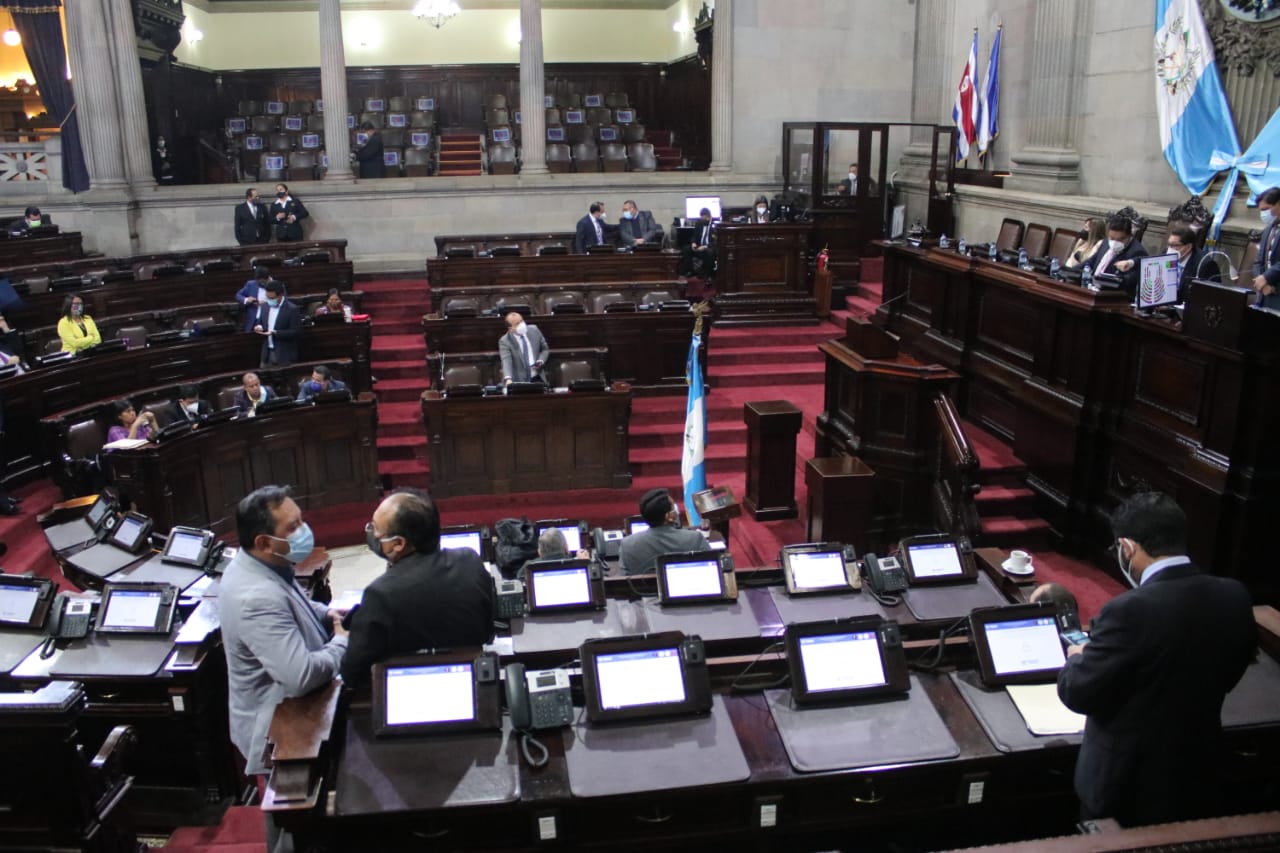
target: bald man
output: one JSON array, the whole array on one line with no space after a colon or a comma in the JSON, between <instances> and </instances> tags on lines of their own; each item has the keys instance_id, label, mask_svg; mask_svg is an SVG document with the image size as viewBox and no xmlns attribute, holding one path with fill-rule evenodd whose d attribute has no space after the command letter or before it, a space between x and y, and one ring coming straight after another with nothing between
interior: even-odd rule
<instances>
[{"instance_id":1,"label":"bald man","mask_svg":"<svg viewBox=\"0 0 1280 853\"><path fill-rule=\"evenodd\" d=\"M271 399L275 396L270 387L263 385L256 373L248 372L242 378L242 387L234 394L233 403L242 415L252 415L256 409L258 405Z\"/></svg>"},{"instance_id":2,"label":"bald man","mask_svg":"<svg viewBox=\"0 0 1280 853\"><path fill-rule=\"evenodd\" d=\"M424 649L456 649L481 646L492 638L495 600L494 582L477 554L469 549L439 549L440 525L438 511L427 493L414 489L397 490L379 504L366 528L366 542L371 551L387 561L387 571L364 590L361 604L351 615L349 647L341 668L346 683L356 686L368 681L372 665L387 658Z\"/></svg>"}]
</instances>

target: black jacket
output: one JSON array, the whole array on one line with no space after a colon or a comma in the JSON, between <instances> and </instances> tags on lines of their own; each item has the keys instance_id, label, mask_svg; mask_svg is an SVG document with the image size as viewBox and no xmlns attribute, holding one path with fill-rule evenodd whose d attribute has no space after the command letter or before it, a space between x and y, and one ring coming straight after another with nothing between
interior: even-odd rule
<instances>
[{"instance_id":1,"label":"black jacket","mask_svg":"<svg viewBox=\"0 0 1280 853\"><path fill-rule=\"evenodd\" d=\"M1140 276L1140 266L1137 261L1148 254L1144 246L1137 239L1132 239L1119 254L1115 255L1108 264L1106 269L1099 269L1102 260L1109 250L1107 242L1103 241L1093 256L1087 262L1092 268L1093 275L1104 273L1117 276L1120 280L1121 287L1131 296L1135 293ZM1114 268L1116 262L1124 260L1134 260L1134 266L1126 272L1120 272Z\"/></svg>"},{"instance_id":2,"label":"black jacket","mask_svg":"<svg viewBox=\"0 0 1280 853\"><path fill-rule=\"evenodd\" d=\"M384 142L380 133L375 131L368 136L365 144L355 151L358 164L360 178L386 178L386 168L384 158Z\"/></svg>"},{"instance_id":3,"label":"black jacket","mask_svg":"<svg viewBox=\"0 0 1280 853\"><path fill-rule=\"evenodd\" d=\"M242 202L236 205L234 217L234 226L236 241L241 245L253 244L267 242L269 238L267 223L268 205L260 200L255 204L256 216L250 212L247 201Z\"/></svg>"},{"instance_id":4,"label":"black jacket","mask_svg":"<svg viewBox=\"0 0 1280 853\"><path fill-rule=\"evenodd\" d=\"M302 222L309 214L302 202L295 197L291 196L284 200L276 199L271 205L268 222L270 228L273 229L275 238L280 241L299 241L304 238ZM291 215L295 217L295 223L287 223L287 218ZM284 214L283 218L278 216Z\"/></svg>"},{"instance_id":5,"label":"black jacket","mask_svg":"<svg viewBox=\"0 0 1280 853\"><path fill-rule=\"evenodd\" d=\"M274 332L274 347L277 351L278 362L282 364L291 364L297 361L298 353L298 340L302 326L301 311L287 299L284 299L277 317ZM270 328L268 324L270 308L265 302L259 304L258 319L256 325L260 325L264 331ZM266 365L269 346L269 340L264 337L262 344L262 363Z\"/></svg>"}]
</instances>

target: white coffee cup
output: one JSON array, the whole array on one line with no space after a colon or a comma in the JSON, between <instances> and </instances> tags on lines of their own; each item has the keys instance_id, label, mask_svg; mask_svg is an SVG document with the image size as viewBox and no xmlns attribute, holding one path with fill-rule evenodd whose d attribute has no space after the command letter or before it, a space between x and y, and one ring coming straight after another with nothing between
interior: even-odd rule
<instances>
[{"instance_id":1,"label":"white coffee cup","mask_svg":"<svg viewBox=\"0 0 1280 853\"><path fill-rule=\"evenodd\" d=\"M1013 550L1010 554L1008 561L1009 567L1015 571L1026 571L1031 563L1031 557L1028 552L1021 550Z\"/></svg>"}]
</instances>

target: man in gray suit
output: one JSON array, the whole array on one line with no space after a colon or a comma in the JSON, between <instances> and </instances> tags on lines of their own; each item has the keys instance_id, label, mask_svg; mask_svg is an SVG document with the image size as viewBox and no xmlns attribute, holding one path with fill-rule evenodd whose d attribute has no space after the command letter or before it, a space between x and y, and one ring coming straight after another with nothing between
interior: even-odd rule
<instances>
[{"instance_id":1,"label":"man in gray suit","mask_svg":"<svg viewBox=\"0 0 1280 853\"><path fill-rule=\"evenodd\" d=\"M294 565L304 559L314 547L314 536L285 487L265 486L244 497L237 507L236 520L240 549L221 579L218 607L228 672L231 740L245 759L247 774L265 774L268 769L263 760L267 731L276 705L285 698L303 695L330 683L338 673L347 645L347 632L341 624L345 613L310 600L295 581Z\"/></svg>"},{"instance_id":2,"label":"man in gray suit","mask_svg":"<svg viewBox=\"0 0 1280 853\"><path fill-rule=\"evenodd\" d=\"M545 381L543 370L549 355L549 346L538 328L527 324L519 312L512 311L505 316L508 332L500 338L499 347L504 385L513 382Z\"/></svg>"},{"instance_id":3,"label":"man in gray suit","mask_svg":"<svg viewBox=\"0 0 1280 853\"><path fill-rule=\"evenodd\" d=\"M699 530L680 527L679 510L667 489L656 488L644 493L639 504L641 516L649 525L649 529L626 536L620 544L619 563L625 575L655 572L658 557L664 554L703 551L711 550L708 541Z\"/></svg>"},{"instance_id":4,"label":"man in gray suit","mask_svg":"<svg viewBox=\"0 0 1280 853\"><path fill-rule=\"evenodd\" d=\"M631 247L648 243L661 243L664 235L663 228L655 222L651 211L638 209L636 203L628 198L622 205L622 216L618 226L619 239L624 246Z\"/></svg>"}]
</instances>

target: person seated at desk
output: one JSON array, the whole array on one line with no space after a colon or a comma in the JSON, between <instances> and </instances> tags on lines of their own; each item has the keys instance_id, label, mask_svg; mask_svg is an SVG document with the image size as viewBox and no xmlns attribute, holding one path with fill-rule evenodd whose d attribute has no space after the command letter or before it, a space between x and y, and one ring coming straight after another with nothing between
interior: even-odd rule
<instances>
[{"instance_id":1,"label":"person seated at desk","mask_svg":"<svg viewBox=\"0 0 1280 853\"><path fill-rule=\"evenodd\" d=\"M679 266L677 271L679 275L685 277L698 275L704 277L709 277L714 273L715 263L715 247L714 226L709 208L701 208L699 221L695 224L693 235L689 243L683 247Z\"/></svg>"},{"instance_id":2,"label":"person seated at desk","mask_svg":"<svg viewBox=\"0 0 1280 853\"><path fill-rule=\"evenodd\" d=\"M365 529L368 548L387 562L387 570L364 589L360 606L352 612L350 623L350 645L340 671L347 685L358 686L368 682L372 665L395 655L406 654L423 649L455 649L481 646L493 638L496 594L493 581L478 555L470 549L440 549L440 518L436 507L427 493L416 489L399 489L379 503Z\"/></svg>"},{"instance_id":3,"label":"person seated at desk","mask_svg":"<svg viewBox=\"0 0 1280 853\"><path fill-rule=\"evenodd\" d=\"M773 221L770 212L769 203L767 197L763 195L759 195L755 200L752 210L749 216L749 222L753 224L764 224Z\"/></svg>"},{"instance_id":4,"label":"person seated at desk","mask_svg":"<svg viewBox=\"0 0 1280 853\"><path fill-rule=\"evenodd\" d=\"M664 234L662 226L656 223L650 210L639 210L634 200L627 199L622 206L622 215L618 225L619 239L623 246L629 247L662 241Z\"/></svg>"},{"instance_id":5,"label":"person seated at desk","mask_svg":"<svg viewBox=\"0 0 1280 853\"><path fill-rule=\"evenodd\" d=\"M542 372L549 355L549 347L539 328L527 324L519 312L512 311L505 316L508 332L499 339L499 349L504 385L513 382L546 382Z\"/></svg>"},{"instance_id":6,"label":"person seated at desk","mask_svg":"<svg viewBox=\"0 0 1280 853\"><path fill-rule=\"evenodd\" d=\"M300 311L286 297L286 289L282 282L272 279L265 286L266 302L260 305L257 320L252 331L263 337L260 360L260 366L279 365L290 365L297 360L298 338L301 332L302 322Z\"/></svg>"},{"instance_id":7,"label":"person seated at desk","mask_svg":"<svg viewBox=\"0 0 1280 853\"><path fill-rule=\"evenodd\" d=\"M245 320L245 332L252 332L257 321L260 305L266 301L266 290L265 286L271 279L270 270L264 266L258 266L254 268L254 277L246 281L245 285L236 293L235 299L244 308Z\"/></svg>"},{"instance_id":8,"label":"person seated at desk","mask_svg":"<svg viewBox=\"0 0 1280 853\"><path fill-rule=\"evenodd\" d=\"M325 302L315 310L315 315L324 315L335 314L342 315L347 323L352 321L352 307L342 302L340 291L336 288L331 288L328 292Z\"/></svg>"},{"instance_id":9,"label":"person seated at desk","mask_svg":"<svg viewBox=\"0 0 1280 853\"><path fill-rule=\"evenodd\" d=\"M165 409L166 423L176 423L184 420L194 423L199 423L201 419L212 413L212 408L207 402L199 398L199 388L196 384L187 383L179 386L177 393L178 398Z\"/></svg>"},{"instance_id":10,"label":"person seated at desk","mask_svg":"<svg viewBox=\"0 0 1280 853\"><path fill-rule=\"evenodd\" d=\"M577 222L575 238L575 253L584 254L589 247L606 243L605 230L605 220L606 214L604 202L596 201L589 206L589 212Z\"/></svg>"},{"instance_id":11,"label":"person seated at desk","mask_svg":"<svg viewBox=\"0 0 1280 853\"><path fill-rule=\"evenodd\" d=\"M1191 283L1198 278L1211 281L1221 281L1221 274L1216 265L1211 265L1206 268L1204 277L1199 275L1201 265L1207 253L1203 250L1195 247L1196 236L1194 231L1185 225L1176 225L1169 230L1166 245L1168 253L1178 255L1179 276L1178 301L1182 302L1187 299Z\"/></svg>"},{"instance_id":12,"label":"person seated at desk","mask_svg":"<svg viewBox=\"0 0 1280 853\"><path fill-rule=\"evenodd\" d=\"M1131 298L1135 293L1140 273L1138 261L1148 254L1144 246L1133 238L1133 224L1126 216L1114 215L1107 220L1107 243L1099 247L1089 261L1094 277L1101 273L1119 277L1121 287Z\"/></svg>"},{"instance_id":13,"label":"person seated at desk","mask_svg":"<svg viewBox=\"0 0 1280 853\"><path fill-rule=\"evenodd\" d=\"M850 163L847 176L838 183L836 193L837 195L851 197L857 194L858 174L858 163ZM873 196L878 194L878 188L874 178L868 178L868 194Z\"/></svg>"},{"instance_id":14,"label":"person seated at desk","mask_svg":"<svg viewBox=\"0 0 1280 853\"><path fill-rule=\"evenodd\" d=\"M61 318L58 323L57 330L63 345L62 351L77 354L86 349L99 345L103 340L92 318L84 313L84 300L79 293L69 295L64 299Z\"/></svg>"},{"instance_id":15,"label":"person seated at desk","mask_svg":"<svg viewBox=\"0 0 1280 853\"><path fill-rule=\"evenodd\" d=\"M48 218L44 217L37 206L28 206L24 212L24 216L10 223L8 230L11 235L20 236L36 233L44 226L51 224Z\"/></svg>"},{"instance_id":16,"label":"person seated at desk","mask_svg":"<svg viewBox=\"0 0 1280 853\"><path fill-rule=\"evenodd\" d=\"M538 538L536 556L526 561L521 567L518 572L519 579L527 584L526 571L530 564L543 560L565 559L569 558L567 542L563 533L559 528L549 527L543 531ZM578 549L574 555L575 559L589 559L591 554L585 549Z\"/></svg>"},{"instance_id":17,"label":"person seated at desk","mask_svg":"<svg viewBox=\"0 0 1280 853\"><path fill-rule=\"evenodd\" d=\"M300 389L296 398L296 402L304 402L321 393L329 391L339 391L348 390L346 385L341 380L333 379L330 368L325 365L316 365L313 369L310 379L301 383Z\"/></svg>"},{"instance_id":18,"label":"person seated at desk","mask_svg":"<svg viewBox=\"0 0 1280 853\"><path fill-rule=\"evenodd\" d=\"M640 500L639 507L642 518L650 525L649 529L624 537L620 545L619 561L622 571L627 575L653 572L656 568L656 558L663 554L711 550L708 541L699 530L680 527L679 509L667 489L655 488L645 493Z\"/></svg>"},{"instance_id":19,"label":"person seated at desk","mask_svg":"<svg viewBox=\"0 0 1280 853\"><path fill-rule=\"evenodd\" d=\"M242 388L237 390L233 398L233 403L242 415L252 416L258 405L277 396L269 386L263 386L257 374L250 372L242 376Z\"/></svg>"},{"instance_id":20,"label":"person seated at desk","mask_svg":"<svg viewBox=\"0 0 1280 853\"><path fill-rule=\"evenodd\" d=\"M1260 194L1257 202L1264 227L1260 238L1258 254L1253 266L1251 285L1258 295L1258 306L1280 311L1280 243L1280 187L1273 187Z\"/></svg>"},{"instance_id":21,"label":"person seated at desk","mask_svg":"<svg viewBox=\"0 0 1280 853\"><path fill-rule=\"evenodd\" d=\"M0 313L0 366L7 366L11 365L16 366L18 374L24 373L27 368L24 362L25 348L20 333L10 327L5 317Z\"/></svg>"},{"instance_id":22,"label":"person seated at desk","mask_svg":"<svg viewBox=\"0 0 1280 853\"><path fill-rule=\"evenodd\" d=\"M158 428L155 416L152 412L146 411L138 414L132 402L126 398L113 402L113 410L119 423L110 427L105 440L109 443L124 439L131 439L148 440Z\"/></svg>"},{"instance_id":23,"label":"person seated at desk","mask_svg":"<svg viewBox=\"0 0 1280 853\"><path fill-rule=\"evenodd\" d=\"M1085 220L1084 225L1078 233L1077 240L1073 245L1063 266L1069 268L1079 268L1092 257L1105 242L1106 238L1105 227L1105 220L1100 217L1090 217Z\"/></svg>"}]
</instances>

